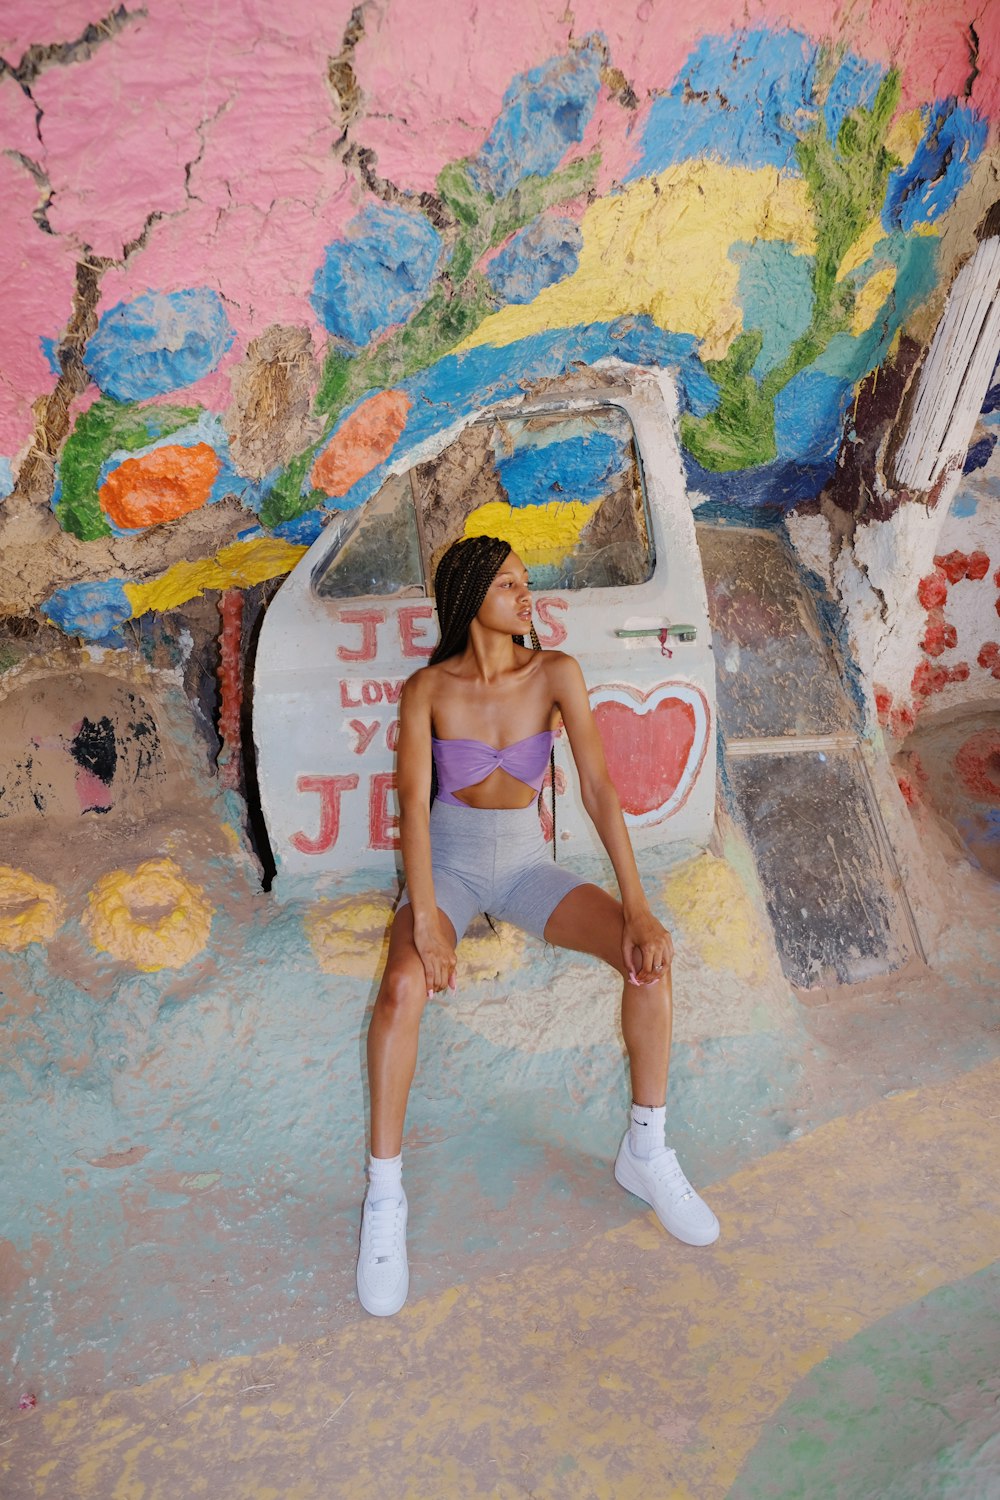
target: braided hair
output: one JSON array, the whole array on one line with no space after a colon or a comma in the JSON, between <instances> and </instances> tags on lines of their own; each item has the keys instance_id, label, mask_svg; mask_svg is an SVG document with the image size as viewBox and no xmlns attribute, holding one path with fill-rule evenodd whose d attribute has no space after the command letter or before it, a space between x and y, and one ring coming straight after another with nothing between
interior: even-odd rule
<instances>
[{"instance_id":1,"label":"braided hair","mask_svg":"<svg viewBox=\"0 0 1000 1500\"><path fill-rule=\"evenodd\" d=\"M439 561L434 578L435 599L440 629L440 641L431 656L429 664L433 665L462 653L467 645L469 628L479 611L493 582L511 551L509 543L497 537L478 536L460 539L449 547Z\"/></svg>"},{"instance_id":2,"label":"braided hair","mask_svg":"<svg viewBox=\"0 0 1000 1500\"><path fill-rule=\"evenodd\" d=\"M493 582L511 551L510 543L498 537L476 536L459 539L448 548L439 561L434 578L435 602L439 621L440 639L429 660L429 665L435 665L462 653L467 646L469 629L480 609ZM552 815L553 859L556 855L556 787L554 748L550 760ZM531 647L538 652L542 648L533 624L530 629ZM518 645L525 646L524 635L511 637ZM436 793L436 772L432 776L432 801Z\"/></svg>"}]
</instances>

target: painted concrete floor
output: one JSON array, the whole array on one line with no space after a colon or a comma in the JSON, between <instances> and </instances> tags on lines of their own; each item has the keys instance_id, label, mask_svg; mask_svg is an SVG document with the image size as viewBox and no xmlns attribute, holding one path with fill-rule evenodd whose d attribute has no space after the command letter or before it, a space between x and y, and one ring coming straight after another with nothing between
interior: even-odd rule
<instances>
[{"instance_id":1,"label":"painted concrete floor","mask_svg":"<svg viewBox=\"0 0 1000 1500\"><path fill-rule=\"evenodd\" d=\"M932 969L795 1000L794 1025L766 1033L770 1050L678 1048L672 1086L675 1109L705 1141L683 1153L723 1222L722 1240L706 1251L673 1242L611 1179L612 1124L573 1151L568 1098L538 1103L538 1119L560 1124L509 1177L499 1208L466 1193L462 1176L434 1182L432 1150L414 1150L408 1180L414 1222L411 1302L395 1320L373 1321L358 1310L351 1294L357 1206L331 1212L326 1236L321 1201L304 1231L312 1284L324 1286L307 1326L268 1305L268 1274L248 1293L241 1339L178 1318L158 1328L159 1352L120 1358L87 1388L72 1333L63 1336L68 1371L62 1394L57 1371L33 1411L18 1411L15 1386L0 1428L0 1485L5 1500L327 1500L327 1497L607 1497L607 1500L990 1500L1000 1493L1000 940L996 937L996 886L966 869ZM469 1117L469 1157L502 1173L510 1144L537 1127L508 1113L475 1109ZM286 1292L279 1268L269 1286L275 1306ZM231 1290L228 1321L239 1323L240 1289Z\"/></svg>"}]
</instances>

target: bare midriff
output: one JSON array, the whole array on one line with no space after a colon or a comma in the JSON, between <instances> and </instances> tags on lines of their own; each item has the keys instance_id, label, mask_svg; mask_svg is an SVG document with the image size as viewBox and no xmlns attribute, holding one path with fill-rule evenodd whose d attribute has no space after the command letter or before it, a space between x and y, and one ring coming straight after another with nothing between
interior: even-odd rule
<instances>
[{"instance_id":1,"label":"bare midriff","mask_svg":"<svg viewBox=\"0 0 1000 1500\"><path fill-rule=\"evenodd\" d=\"M497 768L482 781L470 787L453 791L451 795L469 807L484 810L510 810L527 808L537 799L537 792L501 768Z\"/></svg>"}]
</instances>

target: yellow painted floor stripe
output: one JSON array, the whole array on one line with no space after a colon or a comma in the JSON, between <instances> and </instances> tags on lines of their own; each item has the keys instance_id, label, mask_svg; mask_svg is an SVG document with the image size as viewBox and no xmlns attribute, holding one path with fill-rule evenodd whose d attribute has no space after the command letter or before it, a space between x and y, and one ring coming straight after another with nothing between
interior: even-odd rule
<instances>
[{"instance_id":1,"label":"yellow painted floor stripe","mask_svg":"<svg viewBox=\"0 0 1000 1500\"><path fill-rule=\"evenodd\" d=\"M767 1422L799 1379L844 1340L935 1288L971 1274L1000 1257L1000 1153L997 1149L999 1061L943 1085L903 1094L820 1128L712 1188L724 1238L711 1250L689 1250L666 1238L649 1214L567 1252L530 1262L518 1258L516 1221L511 1223L512 1273L412 1302L397 1319L362 1319L306 1348L226 1360L99 1399L73 1399L12 1425L0 1461L17 1481L6 1493L42 1500L166 1500L209 1495L217 1500L330 1500L331 1496L479 1497L598 1497L603 1500L722 1500Z\"/></svg>"}]
</instances>

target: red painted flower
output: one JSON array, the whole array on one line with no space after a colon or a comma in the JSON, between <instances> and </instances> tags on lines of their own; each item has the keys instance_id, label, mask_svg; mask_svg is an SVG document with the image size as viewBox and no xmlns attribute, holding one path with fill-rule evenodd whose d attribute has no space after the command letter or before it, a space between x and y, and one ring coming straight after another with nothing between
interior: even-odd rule
<instances>
[{"instance_id":1,"label":"red painted flower","mask_svg":"<svg viewBox=\"0 0 1000 1500\"><path fill-rule=\"evenodd\" d=\"M1000 643L992 641L985 643L981 649L977 658L978 665L985 670L990 671L993 677L1000 681Z\"/></svg>"},{"instance_id":2,"label":"red painted flower","mask_svg":"<svg viewBox=\"0 0 1000 1500\"><path fill-rule=\"evenodd\" d=\"M943 572L950 584L954 584L966 577L970 560L968 555L958 550L954 550L947 555L934 557L935 566Z\"/></svg>"},{"instance_id":3,"label":"red painted flower","mask_svg":"<svg viewBox=\"0 0 1000 1500\"><path fill-rule=\"evenodd\" d=\"M936 571L920 580L917 591L919 601L926 610L943 606L947 598L948 590L948 582L944 572Z\"/></svg>"},{"instance_id":4,"label":"red painted flower","mask_svg":"<svg viewBox=\"0 0 1000 1500\"><path fill-rule=\"evenodd\" d=\"M874 700L879 723L884 726L887 724L893 701L893 694L883 686L876 685L874 691Z\"/></svg>"}]
</instances>

